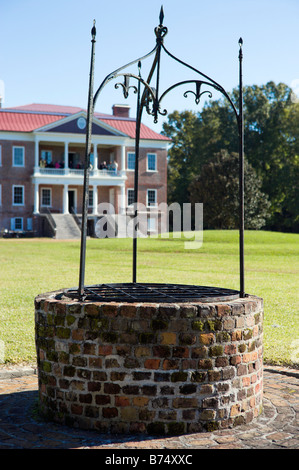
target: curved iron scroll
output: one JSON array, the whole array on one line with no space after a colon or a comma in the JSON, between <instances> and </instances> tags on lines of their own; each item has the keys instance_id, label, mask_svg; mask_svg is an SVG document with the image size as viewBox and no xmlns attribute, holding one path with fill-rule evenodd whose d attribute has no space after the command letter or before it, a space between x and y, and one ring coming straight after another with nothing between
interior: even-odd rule
<instances>
[{"instance_id":1,"label":"curved iron scroll","mask_svg":"<svg viewBox=\"0 0 299 470\"><path fill-rule=\"evenodd\" d=\"M92 30L92 43L88 105L84 178L82 226L81 235L80 271L78 294L82 300L84 296L84 287L87 221L89 177L91 141L91 129L94 110L99 94L106 85L116 78L123 77L123 82L116 83L115 88L121 87L125 98L128 98L130 88L137 96L136 130L135 139L135 165L134 188L135 216L137 216L139 145L141 121L143 109L146 109L147 113L154 117L154 122L158 121L159 114L164 116L168 113L166 109L161 109L161 103L167 94L179 86L195 84L195 91L188 90L183 93L184 98L189 94L193 94L195 98L195 103L198 104L202 95L207 93L211 99L212 93L208 90L202 91L201 87L205 85L221 93L229 102L234 112L237 121L239 140L239 197L240 201L239 220L240 283L240 297L245 297L244 280L244 147L243 143L244 137L243 113L242 74L242 63L243 55L242 50L243 42L240 37L239 44L239 113L237 110L228 93L219 83L197 69L171 54L164 46L164 39L169 29L163 25L164 15L162 6L159 17L160 23L155 29L156 45L149 53L117 69L106 76L93 96L94 68L94 51L96 31L94 23ZM160 94L160 76L161 54L162 50L172 59L196 73L203 78L182 81L172 85ZM146 81L141 77L141 63L154 54L153 62ZM133 283L136 283L137 236L133 236ZM128 68L138 63L138 75L123 72ZM137 80L137 87L130 85L130 78ZM151 82L156 71L156 78L155 87L151 86ZM141 85L143 85L143 91L141 95Z\"/></svg>"}]
</instances>

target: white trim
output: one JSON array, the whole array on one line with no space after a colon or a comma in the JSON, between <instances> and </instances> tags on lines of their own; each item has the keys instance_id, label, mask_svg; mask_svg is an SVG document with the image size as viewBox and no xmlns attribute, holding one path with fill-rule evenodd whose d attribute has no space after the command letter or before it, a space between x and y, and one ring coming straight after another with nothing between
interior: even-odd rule
<instances>
[{"instance_id":1,"label":"white trim","mask_svg":"<svg viewBox=\"0 0 299 470\"><path fill-rule=\"evenodd\" d=\"M25 186L23 185L13 185L12 188L12 205L17 207L20 206L24 206L25 204ZM21 203L15 203L14 200L15 195L14 190L14 189L18 187L18 188L22 188L22 196L23 202Z\"/></svg>"}]
</instances>

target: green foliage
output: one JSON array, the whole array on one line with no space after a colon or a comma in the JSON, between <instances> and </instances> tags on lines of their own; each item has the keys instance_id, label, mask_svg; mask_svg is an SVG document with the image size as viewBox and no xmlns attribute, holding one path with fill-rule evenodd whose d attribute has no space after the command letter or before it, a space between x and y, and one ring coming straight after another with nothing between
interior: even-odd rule
<instances>
[{"instance_id":1,"label":"green foliage","mask_svg":"<svg viewBox=\"0 0 299 470\"><path fill-rule=\"evenodd\" d=\"M193 180L189 186L190 200L192 203L199 202L203 202L204 212L203 216L204 228L225 229L236 229L239 225L239 169L238 154L229 154L223 151L207 164L203 165L200 175ZM270 203L266 195L261 192L262 181L249 163L245 159L244 163L245 199L244 203L245 217L245 228L250 229L259 229L264 226L267 218Z\"/></svg>"},{"instance_id":2,"label":"green foliage","mask_svg":"<svg viewBox=\"0 0 299 470\"><path fill-rule=\"evenodd\" d=\"M282 83L276 84L271 81L265 85L259 86L255 85L243 87L244 105L244 144L245 156L256 172L262 182L261 191L268 195L271 202L270 216L266 227L272 230L299 232L299 226L299 103L292 99L292 90L287 85ZM186 111L182 113L175 112L169 115L169 122L163 125L163 133L173 139L173 145L169 152L169 202L189 202L190 195L187 189L191 181L201 173L202 167L224 149L231 154L238 151L238 129L234 112L226 97L222 99L208 102L199 114ZM230 96L237 109L239 93L237 88L232 91Z\"/></svg>"}]
</instances>

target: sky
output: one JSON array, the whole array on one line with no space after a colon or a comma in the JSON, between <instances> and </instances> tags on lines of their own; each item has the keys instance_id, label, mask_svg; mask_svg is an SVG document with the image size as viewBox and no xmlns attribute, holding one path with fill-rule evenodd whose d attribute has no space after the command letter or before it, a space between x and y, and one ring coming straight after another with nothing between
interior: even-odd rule
<instances>
[{"instance_id":1,"label":"sky","mask_svg":"<svg viewBox=\"0 0 299 470\"><path fill-rule=\"evenodd\" d=\"M94 92L106 76L118 68L152 51L155 46L154 28L158 25L161 5L164 9L164 25L169 29L163 43L170 53L217 81L228 92L238 86L239 74L238 70L239 38L243 37L243 85L262 85L270 81L286 83L299 93L299 0L214 0L209 2L200 0L109 0L0 0L0 92L3 96L3 107L11 107L34 103L46 103L87 108L92 26L95 19L97 32L95 50ZM103 88L97 101L96 111L111 114L113 103L131 105L130 116L135 117L136 94L130 93L129 99L125 100L120 89L114 89L116 81ZM195 79L194 73L163 54L161 62L161 92L181 80ZM190 93L186 99L183 93L192 88L180 87L168 94L163 104L168 113L187 109L197 112L203 104L196 105ZM143 122L159 133L167 117L160 116L158 124L154 124L152 117L144 115ZM142 63L142 76L146 80L153 56ZM137 73L137 65L127 71ZM221 97L213 92L213 100Z\"/></svg>"}]
</instances>

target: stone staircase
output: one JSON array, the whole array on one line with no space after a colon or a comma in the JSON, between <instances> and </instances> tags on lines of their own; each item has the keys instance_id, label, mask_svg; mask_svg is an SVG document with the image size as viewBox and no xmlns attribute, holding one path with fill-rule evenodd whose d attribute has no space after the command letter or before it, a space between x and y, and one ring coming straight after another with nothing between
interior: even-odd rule
<instances>
[{"instance_id":1,"label":"stone staircase","mask_svg":"<svg viewBox=\"0 0 299 470\"><path fill-rule=\"evenodd\" d=\"M81 232L76 222L71 214L53 214L52 212L52 216L56 225L56 239L79 239L81 236Z\"/></svg>"}]
</instances>

